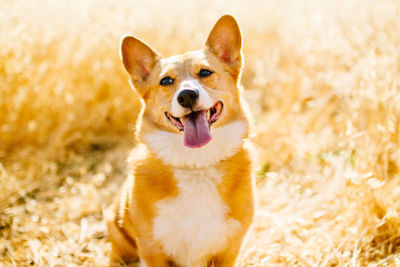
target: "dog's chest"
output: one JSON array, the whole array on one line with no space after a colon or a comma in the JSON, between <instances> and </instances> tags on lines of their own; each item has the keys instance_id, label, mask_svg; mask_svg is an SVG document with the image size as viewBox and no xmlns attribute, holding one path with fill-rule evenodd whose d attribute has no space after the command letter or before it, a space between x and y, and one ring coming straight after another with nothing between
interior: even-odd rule
<instances>
[{"instance_id":1,"label":"dog's chest","mask_svg":"<svg viewBox=\"0 0 400 267\"><path fill-rule=\"evenodd\" d=\"M225 217L229 209L222 200L218 191L218 186L222 179L222 173L213 167L199 169L182 169L178 168L174 170L175 179L177 180L179 192L176 197L164 199L156 203L157 215L154 219L154 238L161 243L165 253L171 257L175 262L181 266L206 266L208 257L221 251L227 244L227 238L240 228L240 223L233 219Z\"/></svg>"}]
</instances>

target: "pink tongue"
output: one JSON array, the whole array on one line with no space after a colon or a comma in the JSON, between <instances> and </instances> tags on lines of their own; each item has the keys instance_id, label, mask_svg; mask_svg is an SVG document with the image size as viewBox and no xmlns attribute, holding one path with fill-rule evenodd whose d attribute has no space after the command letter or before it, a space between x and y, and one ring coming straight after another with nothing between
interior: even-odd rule
<instances>
[{"instance_id":1,"label":"pink tongue","mask_svg":"<svg viewBox=\"0 0 400 267\"><path fill-rule=\"evenodd\" d=\"M206 117L206 111L202 110L204 111L199 111L193 112L183 117L182 120L184 127L184 145L191 148L199 148L207 144L211 139L211 135L208 123Z\"/></svg>"}]
</instances>

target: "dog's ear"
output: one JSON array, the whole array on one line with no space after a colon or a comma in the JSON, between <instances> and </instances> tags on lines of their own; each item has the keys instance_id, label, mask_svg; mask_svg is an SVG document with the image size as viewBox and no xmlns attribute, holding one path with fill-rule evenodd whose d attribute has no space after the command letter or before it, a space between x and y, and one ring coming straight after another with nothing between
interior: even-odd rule
<instances>
[{"instance_id":1,"label":"dog's ear","mask_svg":"<svg viewBox=\"0 0 400 267\"><path fill-rule=\"evenodd\" d=\"M144 42L132 36L126 36L122 38L121 45L121 57L125 68L130 75L132 79L133 84L141 83L146 81L149 77L153 69L160 57L151 47Z\"/></svg>"},{"instance_id":2,"label":"dog's ear","mask_svg":"<svg viewBox=\"0 0 400 267\"><path fill-rule=\"evenodd\" d=\"M229 65L232 70L234 75L238 75L240 71L242 58L241 51L242 42L242 38L240 30L237 22L233 16L229 15L223 15L217 22L214 26L209 35L206 43L206 47L223 62Z\"/></svg>"}]
</instances>

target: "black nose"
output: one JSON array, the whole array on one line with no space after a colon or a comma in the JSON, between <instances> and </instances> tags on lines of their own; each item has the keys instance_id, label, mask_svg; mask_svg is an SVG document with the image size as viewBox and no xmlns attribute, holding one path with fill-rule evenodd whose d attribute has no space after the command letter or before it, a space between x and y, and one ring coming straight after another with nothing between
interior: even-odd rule
<instances>
[{"instance_id":1,"label":"black nose","mask_svg":"<svg viewBox=\"0 0 400 267\"><path fill-rule=\"evenodd\" d=\"M177 98L178 101L180 105L186 108L191 108L196 102L199 96L199 94L198 90L184 90L180 92Z\"/></svg>"}]
</instances>

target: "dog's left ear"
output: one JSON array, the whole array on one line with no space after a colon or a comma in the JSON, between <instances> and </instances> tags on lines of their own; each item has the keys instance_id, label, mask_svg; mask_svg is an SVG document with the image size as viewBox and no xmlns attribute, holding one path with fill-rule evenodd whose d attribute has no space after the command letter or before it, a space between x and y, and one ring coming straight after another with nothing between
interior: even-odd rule
<instances>
[{"instance_id":1,"label":"dog's left ear","mask_svg":"<svg viewBox=\"0 0 400 267\"><path fill-rule=\"evenodd\" d=\"M239 73L241 68L242 56L241 52L242 42L242 38L240 30L237 22L233 16L229 15L223 15L217 22L211 31L209 35L206 43L206 47L223 62L231 67L232 73L236 77Z\"/></svg>"}]
</instances>

